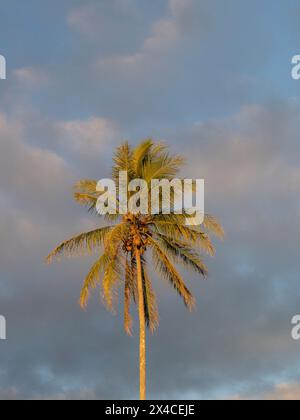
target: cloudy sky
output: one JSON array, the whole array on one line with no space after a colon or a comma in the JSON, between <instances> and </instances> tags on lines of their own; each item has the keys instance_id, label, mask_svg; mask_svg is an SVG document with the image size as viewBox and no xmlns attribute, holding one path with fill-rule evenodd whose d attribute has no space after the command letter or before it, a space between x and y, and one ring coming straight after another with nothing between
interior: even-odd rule
<instances>
[{"instance_id":1,"label":"cloudy sky","mask_svg":"<svg viewBox=\"0 0 300 420\"><path fill-rule=\"evenodd\" d=\"M226 241L216 242L217 256L209 261L210 275L206 282L194 276L188 280L199 301L197 312L189 315L174 293L153 278L159 296L160 328L157 334L149 339L149 397L183 399L300 398L300 343L291 339L291 318L300 312L299 256L300 178L300 83L291 78L291 57L300 53L299 0L252 0L41 0L0 0L0 53L7 59L7 81L0 80L0 310L7 320L7 341L0 341L0 398L48 398L119 399L136 398L138 394L137 335L132 340L123 333L122 317L107 313L97 293L86 313L81 311L77 304L80 287L90 263L89 257L50 266L44 264L44 258L55 245L67 237L96 226L97 222L73 203L71 186L80 178L102 178L108 175L113 147L128 138L134 144L144 137L166 140L175 152L182 152L188 159L186 175L206 179L206 211L218 216L226 231Z\"/></svg>"}]
</instances>

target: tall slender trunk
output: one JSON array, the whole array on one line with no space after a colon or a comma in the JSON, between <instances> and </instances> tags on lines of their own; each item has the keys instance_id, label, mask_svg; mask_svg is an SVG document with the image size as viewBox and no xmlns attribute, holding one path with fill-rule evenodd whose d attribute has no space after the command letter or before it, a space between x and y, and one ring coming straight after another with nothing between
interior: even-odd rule
<instances>
[{"instance_id":1,"label":"tall slender trunk","mask_svg":"<svg viewBox=\"0 0 300 420\"><path fill-rule=\"evenodd\" d=\"M139 250L137 248L136 252L137 274L138 296L139 319L140 327L140 400L146 400L146 325L145 321L144 298L144 294L142 272L141 255Z\"/></svg>"}]
</instances>

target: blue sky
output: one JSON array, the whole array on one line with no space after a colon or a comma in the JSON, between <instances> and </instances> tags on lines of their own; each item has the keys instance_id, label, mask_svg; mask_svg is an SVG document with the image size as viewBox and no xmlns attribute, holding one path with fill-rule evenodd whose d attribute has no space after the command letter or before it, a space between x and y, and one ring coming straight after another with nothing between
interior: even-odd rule
<instances>
[{"instance_id":1,"label":"blue sky","mask_svg":"<svg viewBox=\"0 0 300 420\"><path fill-rule=\"evenodd\" d=\"M9 340L0 343L0 398L132 398L136 396L137 378L137 342L123 335L121 318L107 314L96 296L88 311L82 314L76 304L81 283L90 261L85 259L50 267L45 266L43 259L55 244L72 235L95 226L96 222L72 203L71 186L79 178L102 178L108 175L113 148L126 138L133 142L149 136L167 141L174 152L182 152L188 159L187 176L205 177L207 209L221 220L226 230L226 241L217 244L217 257L209 261L210 275L208 283L191 278L192 287L198 298L198 312L191 317L169 291L154 279L160 299L161 325L157 335L149 340L149 396L153 398L277 398L300 397L299 343L290 340L291 317L300 312L299 265L299 183L300 83L291 78L291 58L300 53L299 34L299 1L243 0L52 0L2 1L0 5L0 53L7 58L7 80L0 82L0 314L7 316Z\"/></svg>"}]
</instances>

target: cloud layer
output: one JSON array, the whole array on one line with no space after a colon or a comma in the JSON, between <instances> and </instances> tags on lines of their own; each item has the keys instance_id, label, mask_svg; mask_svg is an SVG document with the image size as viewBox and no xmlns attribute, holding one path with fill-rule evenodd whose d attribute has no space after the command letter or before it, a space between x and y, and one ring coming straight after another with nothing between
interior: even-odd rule
<instances>
[{"instance_id":1,"label":"cloud layer","mask_svg":"<svg viewBox=\"0 0 300 420\"><path fill-rule=\"evenodd\" d=\"M121 317L113 317L102 307L97 292L87 312L81 312L77 304L81 283L92 259L68 260L48 268L43 259L55 245L67 237L96 226L99 221L72 203L72 185L79 178L102 178L108 175L113 148L126 137L135 144L142 136L166 139L174 152L182 152L188 159L185 175L206 178L206 210L218 216L226 229L226 241L217 244L217 256L208 262L210 269L209 281L205 282L194 276L188 279L198 299L198 311L190 316L173 292L152 278L158 294L161 324L156 336L149 338L149 398L174 398L299 399L299 343L291 339L291 319L300 309L299 270L300 163L299 158L299 85L290 80L289 53L298 38L298 27L294 25L295 1L289 0L270 13L271 1L252 2L245 6L234 0L226 8L222 1L171 0L158 3L141 0L105 1L45 1L42 9L36 0L31 0L19 16L18 36L7 38L15 18L11 1L3 4L4 25L0 27L0 36L7 40L5 52L11 67L8 79L0 88L0 313L7 317L8 341L0 343L0 399L63 399L132 398L137 395L137 334L132 340L123 333ZM38 39L31 34L30 27L44 26ZM25 58L18 37L29 47Z\"/></svg>"}]
</instances>

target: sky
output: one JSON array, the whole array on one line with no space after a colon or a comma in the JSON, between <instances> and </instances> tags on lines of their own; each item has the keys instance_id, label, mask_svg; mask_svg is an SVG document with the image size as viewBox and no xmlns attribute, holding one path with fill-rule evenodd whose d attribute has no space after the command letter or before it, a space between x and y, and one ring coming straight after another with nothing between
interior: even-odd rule
<instances>
[{"instance_id":1,"label":"sky","mask_svg":"<svg viewBox=\"0 0 300 420\"><path fill-rule=\"evenodd\" d=\"M173 291L153 277L160 311L160 327L156 335L148 337L148 398L156 399L300 399L300 343L291 338L291 318L300 312L299 260L300 218L300 82L291 78L291 57L300 53L299 0L258 0L88 0L0 0L0 52L7 60L7 80L0 81L0 312L7 319L7 341L0 341L0 399L130 399L138 397L138 329L132 339L123 332L121 304L117 317L107 313L96 292L88 309L82 312L77 304L81 284L92 260L81 258L47 266L43 258L62 240L94 227L99 223L72 201L72 184L82 178L100 179L108 176L114 147L126 139L135 144L148 137L167 142L174 153L183 153L187 159L186 176L206 179L206 211L217 216L224 226L226 237L223 242L216 241L217 255L206 261L211 273L206 281L189 274L188 282L197 298L197 312L189 314Z\"/></svg>"}]
</instances>

